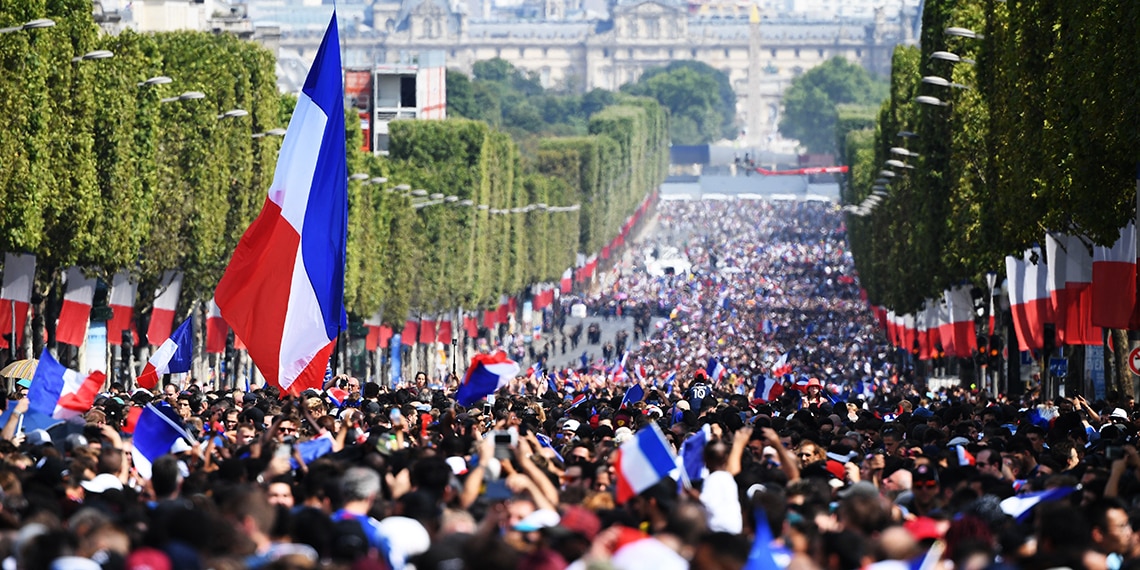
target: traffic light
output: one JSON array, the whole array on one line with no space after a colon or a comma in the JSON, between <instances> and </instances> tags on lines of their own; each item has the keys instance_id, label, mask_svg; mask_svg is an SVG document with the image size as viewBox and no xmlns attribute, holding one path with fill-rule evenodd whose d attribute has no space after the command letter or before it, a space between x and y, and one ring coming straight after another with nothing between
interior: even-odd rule
<instances>
[{"instance_id":1,"label":"traffic light","mask_svg":"<svg viewBox=\"0 0 1140 570\"><path fill-rule=\"evenodd\" d=\"M987 356L988 356L989 365L993 367L1000 366L1002 357L1003 345L1001 337L997 335L991 335L989 339Z\"/></svg>"},{"instance_id":2,"label":"traffic light","mask_svg":"<svg viewBox=\"0 0 1140 570\"><path fill-rule=\"evenodd\" d=\"M973 355L975 365L984 366L988 364L988 346L989 340L987 336L983 335L977 335L976 340L976 348Z\"/></svg>"}]
</instances>

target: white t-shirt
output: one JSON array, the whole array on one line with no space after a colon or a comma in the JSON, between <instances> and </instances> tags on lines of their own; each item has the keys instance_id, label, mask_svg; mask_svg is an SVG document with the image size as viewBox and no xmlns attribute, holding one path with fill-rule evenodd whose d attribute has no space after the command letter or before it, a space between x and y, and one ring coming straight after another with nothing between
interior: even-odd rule
<instances>
[{"instance_id":1,"label":"white t-shirt","mask_svg":"<svg viewBox=\"0 0 1140 570\"><path fill-rule=\"evenodd\" d=\"M743 531L743 521L737 484L733 476L726 471L714 471L704 481L700 498L708 513L709 531L739 534Z\"/></svg>"}]
</instances>

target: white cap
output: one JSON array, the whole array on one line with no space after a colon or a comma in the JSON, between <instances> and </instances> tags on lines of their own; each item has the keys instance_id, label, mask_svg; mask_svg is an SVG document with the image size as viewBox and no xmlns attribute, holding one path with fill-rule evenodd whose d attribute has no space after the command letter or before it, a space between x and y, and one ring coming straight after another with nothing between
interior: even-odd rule
<instances>
[{"instance_id":1,"label":"white cap","mask_svg":"<svg viewBox=\"0 0 1140 570\"><path fill-rule=\"evenodd\" d=\"M963 446L969 445L970 441L966 437L958 436L951 439L948 443L948 447Z\"/></svg>"},{"instance_id":2,"label":"white cap","mask_svg":"<svg viewBox=\"0 0 1140 570\"><path fill-rule=\"evenodd\" d=\"M547 509L539 509L526 516L519 522L514 525L514 529L525 532L535 531L556 526L560 523L560 515L555 511Z\"/></svg>"},{"instance_id":3,"label":"white cap","mask_svg":"<svg viewBox=\"0 0 1140 570\"><path fill-rule=\"evenodd\" d=\"M391 555L402 567L407 558L416 556L428 551L431 545L431 539L427 531L421 523L414 519L401 516L390 516L379 521L377 525L380 535L387 537L392 549Z\"/></svg>"},{"instance_id":4,"label":"white cap","mask_svg":"<svg viewBox=\"0 0 1140 570\"><path fill-rule=\"evenodd\" d=\"M1121 408L1116 408L1111 412L1110 417L1115 418L1123 419L1127 420L1128 416L1126 412Z\"/></svg>"},{"instance_id":5,"label":"white cap","mask_svg":"<svg viewBox=\"0 0 1140 570\"><path fill-rule=\"evenodd\" d=\"M468 471L466 463L463 457L457 456L447 457L445 461L455 475L462 475Z\"/></svg>"},{"instance_id":6,"label":"white cap","mask_svg":"<svg viewBox=\"0 0 1140 570\"><path fill-rule=\"evenodd\" d=\"M87 492L99 494L111 489L122 490L123 486L120 480L110 473L103 473L90 480L81 482L81 487Z\"/></svg>"},{"instance_id":7,"label":"white cap","mask_svg":"<svg viewBox=\"0 0 1140 570\"><path fill-rule=\"evenodd\" d=\"M570 419L565 421L562 427L562 431L567 431L576 432L580 427L580 422L577 420Z\"/></svg>"}]
</instances>

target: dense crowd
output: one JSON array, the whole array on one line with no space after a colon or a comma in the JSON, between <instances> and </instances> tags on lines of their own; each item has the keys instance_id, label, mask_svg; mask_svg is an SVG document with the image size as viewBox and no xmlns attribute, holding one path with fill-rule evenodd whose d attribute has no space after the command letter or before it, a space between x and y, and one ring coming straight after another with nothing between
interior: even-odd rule
<instances>
[{"instance_id":1,"label":"dense crowd","mask_svg":"<svg viewBox=\"0 0 1140 570\"><path fill-rule=\"evenodd\" d=\"M694 272L656 278L631 268L599 302L666 314L662 326L633 340L622 371L609 364L520 378L487 400L460 407L453 397L457 385L434 386L425 374L393 390L345 376L333 377L324 390L284 397L275 389L217 390L195 384L154 393L113 384L84 415L52 430L20 431L29 382L16 385L0 437L0 550L5 570L190 570L211 568L532 569L949 568L1134 568L1140 547L1130 524L1140 486L1140 459L1135 442L1140 419L1130 402L1014 399L957 389L932 393L895 378L855 286L839 215L830 204L666 202L660 206L660 236L674 235L679 227L698 229L682 245ZM145 405L184 428L187 436L141 471L133 420ZM630 461L647 436L662 438L680 459L676 470L649 481ZM785 354L794 372L778 398L754 390ZM706 373L708 358L717 358L728 371L719 380ZM849 387L867 378L875 389L855 394ZM667 245L652 238L640 246L645 253ZM633 383L645 394L628 398Z\"/></svg>"}]
</instances>

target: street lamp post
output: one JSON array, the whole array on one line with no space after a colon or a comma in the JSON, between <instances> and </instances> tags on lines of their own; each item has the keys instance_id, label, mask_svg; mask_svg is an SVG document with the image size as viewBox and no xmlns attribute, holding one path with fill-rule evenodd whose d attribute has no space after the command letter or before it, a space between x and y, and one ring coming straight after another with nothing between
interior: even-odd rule
<instances>
[{"instance_id":1,"label":"street lamp post","mask_svg":"<svg viewBox=\"0 0 1140 570\"><path fill-rule=\"evenodd\" d=\"M37 19L15 26L0 28L0 34L3 34L26 30L47 28L52 27L56 24L53 20L44 18L46 19Z\"/></svg>"},{"instance_id":2,"label":"street lamp post","mask_svg":"<svg viewBox=\"0 0 1140 570\"><path fill-rule=\"evenodd\" d=\"M114 55L110 50L95 50L79 56L73 57L71 61L74 63L79 62L112 58Z\"/></svg>"}]
</instances>

